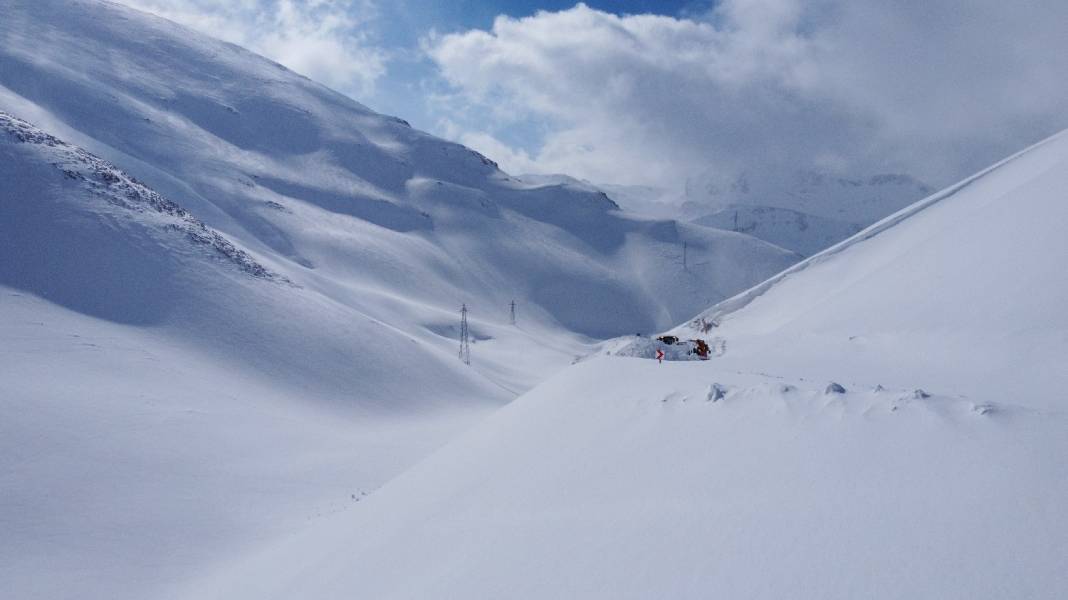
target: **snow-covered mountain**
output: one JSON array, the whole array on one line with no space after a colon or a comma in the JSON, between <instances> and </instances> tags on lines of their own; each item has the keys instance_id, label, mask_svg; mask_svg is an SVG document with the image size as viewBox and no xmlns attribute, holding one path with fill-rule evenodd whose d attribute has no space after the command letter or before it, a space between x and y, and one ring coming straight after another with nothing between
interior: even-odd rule
<instances>
[{"instance_id":1,"label":"snow-covered mountain","mask_svg":"<svg viewBox=\"0 0 1068 600\"><path fill-rule=\"evenodd\" d=\"M347 597L355 591L377 598L660 598L1060 598L1068 591L1068 418L1063 390L1068 389L1068 280L1068 203L1068 131L928 198L677 328L681 335L714 338L723 354L708 361L670 362L598 355L560 373L378 491L360 508L269 545L237 569L230 565L194 588L193 596L222 598ZM632 350L652 342L635 338L614 343Z\"/></svg>"},{"instance_id":2,"label":"snow-covered mountain","mask_svg":"<svg viewBox=\"0 0 1068 600\"><path fill-rule=\"evenodd\" d=\"M351 308L339 305L315 290L300 288L191 215L188 211L106 161L58 139L25 122L0 112L0 146L4 192L0 224L0 281L6 288L28 293L78 313L120 325L150 327L226 360L243 363L301 391L304 396L335 397L375 381L359 394L360 403L371 406L446 402L470 395L484 399L501 398L500 390L468 369L457 369L452 354L415 340ZM442 396L411 397L412 380L389 375L407 360L420 365L421 385L436 385ZM360 356L356 348L372 339L374 351Z\"/></svg>"},{"instance_id":3,"label":"snow-covered mountain","mask_svg":"<svg viewBox=\"0 0 1068 600\"><path fill-rule=\"evenodd\" d=\"M669 219L688 220L681 205L685 200L679 192L653 186L625 185L599 182L593 183L562 174L524 174L516 177L524 181L530 183L575 185L605 193L619 206L628 213L654 219Z\"/></svg>"},{"instance_id":4,"label":"snow-covered mountain","mask_svg":"<svg viewBox=\"0 0 1068 600\"><path fill-rule=\"evenodd\" d=\"M597 337L666 326L789 265L796 257L753 240L672 222L628 218L603 193L569 184L526 184L500 172L491 160L463 147L414 130L400 119L379 115L349 99L240 48L207 38L170 22L99 0L5 0L0 33L0 108L115 163L258 255L265 264L305 287L317 289L416 335L452 315L462 302L469 302L475 315L503 322L511 299L521 301L526 319ZM683 271L676 255L682 241L712 256L699 278ZM427 303L448 311L429 323L421 318L395 322L395 308L418 314Z\"/></svg>"},{"instance_id":5,"label":"snow-covered mountain","mask_svg":"<svg viewBox=\"0 0 1068 600\"><path fill-rule=\"evenodd\" d=\"M746 233L808 257L846 238L858 231L930 194L933 190L909 176L900 174L884 174L853 178L838 176L816 170L807 170L785 175L773 172L752 174L746 173L728 182L712 176L697 177L688 182L684 202L680 205L679 217L689 217L694 223L725 230Z\"/></svg>"},{"instance_id":6,"label":"snow-covered mountain","mask_svg":"<svg viewBox=\"0 0 1068 600\"><path fill-rule=\"evenodd\" d=\"M862 229L935 191L907 175L887 174L850 178L812 170L804 170L785 176L774 171L743 175L727 181L711 173L689 179L683 193L647 186L628 186L585 182L563 175L522 175L521 179L528 182L568 184L592 191L602 191L629 212L649 218L683 220L711 228L747 234L804 256L809 256L851 236Z\"/></svg>"},{"instance_id":7,"label":"snow-covered mountain","mask_svg":"<svg viewBox=\"0 0 1068 600\"><path fill-rule=\"evenodd\" d=\"M0 413L0 595L13 598L670 597L1061 597L1066 587L1068 471L1063 402L1068 354L1064 280L1068 135L1059 137L906 210L788 271L799 256L743 233L628 215L596 186L563 179L513 178L478 153L409 128L258 56L117 4L95 0L0 0ZM611 341L604 352L567 367L596 337L668 328L714 305L675 331L710 338L717 355L708 363L633 359L654 347L647 337ZM839 214L814 192L803 205L778 206L754 191L745 206L772 206L840 222L873 220L889 206L877 197ZM471 307L472 366L456 360L459 304ZM912 182L878 183L885 190L912 190ZM519 323L509 324L510 301L518 301ZM827 179L811 188L846 186Z\"/></svg>"},{"instance_id":8,"label":"snow-covered mountain","mask_svg":"<svg viewBox=\"0 0 1068 600\"><path fill-rule=\"evenodd\" d=\"M22 598L174 598L185 583L308 520L351 509L369 492L454 435L585 352L592 337L666 327L796 262L797 256L748 236L671 221L629 217L599 191L568 184L522 182L503 173L486 157L410 128L252 53L115 3L92 0L0 0L0 412L0 577L4 595ZM471 308L472 365L456 360L460 304ZM509 305L518 303L518 323L509 324ZM683 243L692 261L683 269Z\"/></svg>"},{"instance_id":9,"label":"snow-covered mountain","mask_svg":"<svg viewBox=\"0 0 1068 600\"><path fill-rule=\"evenodd\" d=\"M762 206L788 209L814 216L866 226L913 203L935 191L907 174L876 174L868 176L850 177L810 169L792 172L769 171L765 172L745 172L732 179L725 179L713 173L693 178L687 182L685 196L689 203L688 210L695 211L702 205L717 209L735 205Z\"/></svg>"},{"instance_id":10,"label":"snow-covered mountain","mask_svg":"<svg viewBox=\"0 0 1068 600\"><path fill-rule=\"evenodd\" d=\"M744 233L754 236L804 256L810 256L843 240L863 229L862 224L850 223L811 215L791 209L764 206L734 205L728 206L693 220L693 223L719 229Z\"/></svg>"},{"instance_id":11,"label":"snow-covered mountain","mask_svg":"<svg viewBox=\"0 0 1068 600\"><path fill-rule=\"evenodd\" d=\"M6 596L22 598L129 598L151 596L202 566L251 548L258 540L349 504L513 395L457 361L453 350L419 340L307 287L298 287L178 205L106 161L0 111L0 410L0 575ZM550 368L556 359L536 347L529 354L533 370ZM478 322L475 329L484 340L498 329Z\"/></svg>"}]
</instances>

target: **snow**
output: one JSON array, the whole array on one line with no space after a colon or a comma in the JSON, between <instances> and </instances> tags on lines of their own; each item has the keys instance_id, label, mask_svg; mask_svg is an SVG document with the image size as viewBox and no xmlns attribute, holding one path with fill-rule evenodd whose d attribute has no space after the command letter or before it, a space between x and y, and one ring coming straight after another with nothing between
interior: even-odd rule
<instances>
[{"instance_id":1,"label":"snow","mask_svg":"<svg viewBox=\"0 0 1068 600\"><path fill-rule=\"evenodd\" d=\"M628 214L596 186L559 177L510 177L483 155L412 129L251 53L113 3L90 0L0 0L0 412L0 577L5 595L20 598L546 598L857 598L1060 598L1068 591L1068 455L1063 390L1068 389L1067 240L1068 135L1061 135L903 210L807 260L751 235ZM745 206L788 209L838 222L866 224L923 187L905 176L855 180L813 175L801 206L768 201L790 185L750 179ZM660 365L648 333L683 323L672 332L711 343L711 361L672 351ZM472 366L456 359L460 303L471 307ZM872 188L855 206L819 189ZM509 324L510 301L518 301L519 322Z\"/></svg>"},{"instance_id":2,"label":"snow","mask_svg":"<svg viewBox=\"0 0 1068 600\"><path fill-rule=\"evenodd\" d=\"M714 228L745 233L805 256L810 256L847 238L864 228L930 194L933 190L907 175L899 174L880 174L863 177L847 177L819 170L809 170L790 174L771 172L744 173L728 184L711 175L688 182L686 200L680 207L695 223Z\"/></svg>"},{"instance_id":3,"label":"snow","mask_svg":"<svg viewBox=\"0 0 1068 600\"><path fill-rule=\"evenodd\" d=\"M475 315L501 323L511 299L523 304L527 322L547 331L564 330L598 338L668 327L718 300L738 292L796 261L797 256L754 239L665 221L629 218L601 192L575 183L530 184L506 175L488 157L415 130L397 118L387 117L247 51L118 5L96 0L8 0L0 27L0 108L117 165L260 257L262 263L298 284L365 311L417 338L424 332L422 319L400 318L390 307L368 306L366 295L384 294L452 313L466 301ZM680 248L685 240L695 252L716 253L700 278L681 273ZM633 272L628 262L635 257L648 268Z\"/></svg>"},{"instance_id":4,"label":"snow","mask_svg":"<svg viewBox=\"0 0 1068 600\"><path fill-rule=\"evenodd\" d=\"M1064 274L1068 212L1061 192L1068 184L1068 136L1066 132L940 192L701 315L719 324L704 334L687 323L673 333L714 336L724 353L706 362L663 362L617 355L651 343L631 338L605 343L595 355L557 374L380 489L358 509L296 532L191 587L191 595L210 598L346 597L355 590L372 597L786 598L1061 598L1068 590L1068 449L1063 391L1068 383L1067 289Z\"/></svg>"},{"instance_id":5,"label":"snow","mask_svg":"<svg viewBox=\"0 0 1068 600\"><path fill-rule=\"evenodd\" d=\"M1068 154L1068 136L1060 134L891 216L851 238L706 311L699 318L720 323L707 334L722 340L734 356L791 365L794 372L812 374L845 363L872 378L934 388L950 380L959 392L991 399L1007 391L1031 404L1051 407L1059 403L1053 391L1068 385L1068 372L1059 366L1068 346L1068 316L1062 309L1068 290L1064 274L1068 243L1060 233L1068 224L1068 212L1059 192L1068 184L1064 168ZM693 323L680 329L693 333Z\"/></svg>"},{"instance_id":6,"label":"snow","mask_svg":"<svg viewBox=\"0 0 1068 600\"><path fill-rule=\"evenodd\" d=\"M803 256L810 256L847 238L864 228L930 194L934 190L906 175L886 174L849 178L818 171L803 171L785 177L779 173L744 174L727 185L712 175L689 182L685 193L650 187L590 183L562 175L523 175L518 178L525 183L545 185L569 185L592 191L602 191L629 213L657 219L677 219L711 228L747 234Z\"/></svg>"},{"instance_id":7,"label":"snow","mask_svg":"<svg viewBox=\"0 0 1068 600\"><path fill-rule=\"evenodd\" d=\"M256 549L262 543L332 514L354 509L388 479L486 415L492 405L454 405L448 410L409 410L402 414L372 414L310 390L300 395L234 360L213 356L175 340L165 331L109 322L65 309L11 288L0 288L0 435L0 575L4 597L30 599L79 598L177 598L191 577Z\"/></svg>"},{"instance_id":8,"label":"snow","mask_svg":"<svg viewBox=\"0 0 1068 600\"><path fill-rule=\"evenodd\" d=\"M0 0L0 378L0 576L5 594L21 598L178 598L189 583L310 521L363 504L362 498L455 435L587 352L595 338L667 327L797 261L797 256L752 237L625 214L601 192L573 184L525 184L498 170L490 158L410 128L252 53L114 3L91 0ZM472 365L457 360L459 306L471 308ZM684 270L679 250L685 240L696 260ZM509 303L518 302L518 324L509 323Z\"/></svg>"},{"instance_id":9,"label":"snow","mask_svg":"<svg viewBox=\"0 0 1068 600\"><path fill-rule=\"evenodd\" d=\"M1059 597L1066 588L1068 516L1063 509L1067 463L1063 413L1043 413L1001 404L991 411L948 394L915 401L910 390L858 391L827 398L822 383L735 372L733 366L600 357L569 369L497 413L490 420L382 488L357 509L308 527L239 566L230 565L189 592L192 596L210 598L346 597L355 590L374 598L547 598L704 598L711 596L759 598ZM724 399L708 400L716 384L727 389Z\"/></svg>"},{"instance_id":10,"label":"snow","mask_svg":"<svg viewBox=\"0 0 1068 600\"><path fill-rule=\"evenodd\" d=\"M864 228L859 224L851 223L809 215L799 211L775 207L735 205L726 207L693 220L695 224L749 234L804 256L810 256L851 236Z\"/></svg>"},{"instance_id":11,"label":"snow","mask_svg":"<svg viewBox=\"0 0 1068 600\"><path fill-rule=\"evenodd\" d=\"M91 597L142 597L166 594L194 572L319 516L350 508L351 495L369 491L515 395L459 363L451 351L398 334L377 321L271 274L245 251L113 165L0 113L0 181L4 182L0 219L0 404L0 465L0 576L6 593L20 598ZM521 379L562 359L552 354L533 352ZM419 366L397 378L397 366L407 361Z\"/></svg>"},{"instance_id":12,"label":"snow","mask_svg":"<svg viewBox=\"0 0 1068 600\"><path fill-rule=\"evenodd\" d=\"M687 181L686 197L691 212L702 206L713 208L705 213L733 206L768 207L797 211L813 217L866 226L896 211L904 208L935 191L907 174L891 173L850 176L827 170L812 169L793 172L753 169L728 180L713 171Z\"/></svg>"}]
</instances>

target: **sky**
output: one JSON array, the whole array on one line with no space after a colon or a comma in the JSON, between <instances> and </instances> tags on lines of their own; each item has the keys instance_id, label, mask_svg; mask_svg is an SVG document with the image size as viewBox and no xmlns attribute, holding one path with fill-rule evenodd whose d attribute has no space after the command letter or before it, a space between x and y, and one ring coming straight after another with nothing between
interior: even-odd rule
<instances>
[{"instance_id":1,"label":"sky","mask_svg":"<svg viewBox=\"0 0 1068 600\"><path fill-rule=\"evenodd\" d=\"M1068 126L1068 35L1068 4L1062 0L895 0L635 0L629 1L491 0L122 0L259 52L350 96L377 111L405 118L418 128L465 144L495 159L509 173L564 173L595 182L691 189L739 178L781 178L812 170L852 177L904 172L935 186L947 185Z\"/></svg>"}]
</instances>

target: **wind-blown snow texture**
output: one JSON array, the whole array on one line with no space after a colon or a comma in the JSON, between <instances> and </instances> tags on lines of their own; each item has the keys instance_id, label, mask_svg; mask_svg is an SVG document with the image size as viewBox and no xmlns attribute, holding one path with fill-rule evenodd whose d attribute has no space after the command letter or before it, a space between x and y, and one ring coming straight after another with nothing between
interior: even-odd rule
<instances>
[{"instance_id":1,"label":"wind-blown snow texture","mask_svg":"<svg viewBox=\"0 0 1068 600\"><path fill-rule=\"evenodd\" d=\"M375 598L547 598L1062 598L1068 591L1068 421L1064 392L1068 387L1068 281L1064 276L1068 220L1068 134L1063 134L911 207L701 316L715 327L680 326L678 335L715 337L724 354L707 362L666 362L599 355L574 366L504 408L483 424L385 486L357 510L270 545L239 568L222 570L195 590L224 598L282 598L295 591L319 598L343 598L356 589Z\"/></svg>"}]
</instances>

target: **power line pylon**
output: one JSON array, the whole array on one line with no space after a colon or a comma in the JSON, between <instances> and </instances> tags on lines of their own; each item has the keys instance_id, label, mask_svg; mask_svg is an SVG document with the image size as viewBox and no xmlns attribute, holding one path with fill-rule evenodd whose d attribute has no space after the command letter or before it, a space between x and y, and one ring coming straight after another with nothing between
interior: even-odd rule
<instances>
[{"instance_id":1,"label":"power line pylon","mask_svg":"<svg viewBox=\"0 0 1068 600\"><path fill-rule=\"evenodd\" d=\"M510 304L510 323L515 326L516 323L516 303L513 299Z\"/></svg>"},{"instance_id":2,"label":"power line pylon","mask_svg":"<svg viewBox=\"0 0 1068 600\"><path fill-rule=\"evenodd\" d=\"M460 341L459 358L466 364L470 364L469 326L467 317L468 311L466 304L463 304L461 311L461 322Z\"/></svg>"}]
</instances>

